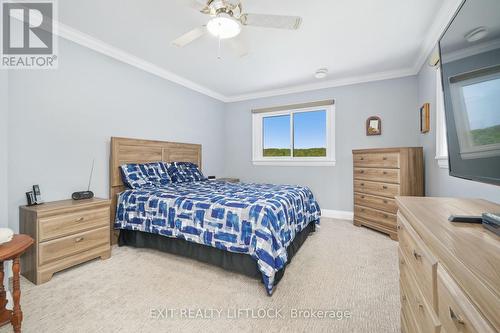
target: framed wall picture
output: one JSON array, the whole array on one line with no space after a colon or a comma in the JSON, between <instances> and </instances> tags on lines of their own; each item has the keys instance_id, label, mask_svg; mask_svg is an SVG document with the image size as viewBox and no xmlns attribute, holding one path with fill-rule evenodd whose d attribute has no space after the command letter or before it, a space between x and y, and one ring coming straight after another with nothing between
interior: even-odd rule
<instances>
[{"instance_id":1,"label":"framed wall picture","mask_svg":"<svg viewBox=\"0 0 500 333\"><path fill-rule=\"evenodd\" d=\"M430 105L429 103L425 103L420 109L420 129L421 133L428 133L430 130Z\"/></svg>"},{"instance_id":2,"label":"framed wall picture","mask_svg":"<svg viewBox=\"0 0 500 333\"><path fill-rule=\"evenodd\" d=\"M382 131L381 118L377 116L370 116L366 121L366 135L368 136L381 135Z\"/></svg>"}]
</instances>

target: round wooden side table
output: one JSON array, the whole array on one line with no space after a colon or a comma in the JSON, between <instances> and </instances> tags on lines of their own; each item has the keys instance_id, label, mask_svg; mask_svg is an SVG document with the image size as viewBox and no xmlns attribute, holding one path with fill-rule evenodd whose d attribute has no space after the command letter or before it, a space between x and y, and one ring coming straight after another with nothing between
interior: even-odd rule
<instances>
[{"instance_id":1,"label":"round wooden side table","mask_svg":"<svg viewBox=\"0 0 500 333\"><path fill-rule=\"evenodd\" d=\"M34 243L33 239L29 236L21 234L18 234L13 236L12 240L6 243L0 244L0 326L4 325L10 322L14 328L14 332L21 332L22 313L20 305L20 256ZM13 272L13 310L7 310L5 307L7 303L6 292L3 284L4 276L4 261L13 260L13 264L12 268Z\"/></svg>"}]
</instances>

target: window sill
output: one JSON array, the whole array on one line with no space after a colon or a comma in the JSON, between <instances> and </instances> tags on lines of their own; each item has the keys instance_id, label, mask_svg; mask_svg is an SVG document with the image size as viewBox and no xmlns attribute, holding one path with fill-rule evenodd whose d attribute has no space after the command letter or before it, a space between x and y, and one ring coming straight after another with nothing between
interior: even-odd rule
<instances>
[{"instance_id":1,"label":"window sill","mask_svg":"<svg viewBox=\"0 0 500 333\"><path fill-rule=\"evenodd\" d=\"M442 156L440 157L436 156L435 159L437 160L439 168L447 169L449 168L448 157L444 157Z\"/></svg>"},{"instance_id":2,"label":"window sill","mask_svg":"<svg viewBox=\"0 0 500 333\"><path fill-rule=\"evenodd\" d=\"M294 161L290 160L289 161L283 160L253 160L253 165L262 166L322 166L320 167L329 166L334 166L336 165L336 161L328 160L329 161L323 160L308 161L302 160L298 160Z\"/></svg>"}]
</instances>

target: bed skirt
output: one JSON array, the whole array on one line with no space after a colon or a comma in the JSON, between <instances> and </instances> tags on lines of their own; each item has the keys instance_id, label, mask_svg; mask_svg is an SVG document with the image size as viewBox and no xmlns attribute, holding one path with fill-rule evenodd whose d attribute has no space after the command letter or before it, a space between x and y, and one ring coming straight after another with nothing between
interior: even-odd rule
<instances>
[{"instance_id":1,"label":"bed skirt","mask_svg":"<svg viewBox=\"0 0 500 333\"><path fill-rule=\"evenodd\" d=\"M250 255L239 253L235 253L208 246L187 241L183 239L173 238L145 232L121 229L118 242L118 246L130 246L138 248L149 248L194 259L201 262L206 263L220 267L226 270L242 274L257 279L262 279L262 274L258 268L257 263ZM310 234L315 231L316 226L316 222L310 222L307 227L297 234L292 242L287 249L288 260L287 265L292 261L292 259ZM276 273L274 285L276 286L283 276L286 268L286 266Z\"/></svg>"}]
</instances>

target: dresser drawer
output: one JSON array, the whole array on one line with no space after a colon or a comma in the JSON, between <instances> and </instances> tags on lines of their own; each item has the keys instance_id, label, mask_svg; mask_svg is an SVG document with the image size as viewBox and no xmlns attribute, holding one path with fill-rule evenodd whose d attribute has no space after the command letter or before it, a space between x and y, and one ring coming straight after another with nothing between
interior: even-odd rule
<instances>
[{"instance_id":1,"label":"dresser drawer","mask_svg":"<svg viewBox=\"0 0 500 333\"><path fill-rule=\"evenodd\" d=\"M400 292L401 314L401 326L405 328L408 333L418 332L417 325L415 320L415 316L412 312L412 310L409 303L409 299L407 290L408 286L404 285L404 281L400 278L399 284L400 286ZM400 276L401 276L405 269L404 265L405 263L404 258L400 249L398 252L399 256Z\"/></svg>"},{"instance_id":2,"label":"dresser drawer","mask_svg":"<svg viewBox=\"0 0 500 333\"><path fill-rule=\"evenodd\" d=\"M400 169L393 169L371 168L360 168L356 167L354 170L354 178L356 179L376 181L380 182L395 183L399 183L400 177Z\"/></svg>"},{"instance_id":3,"label":"dresser drawer","mask_svg":"<svg viewBox=\"0 0 500 333\"><path fill-rule=\"evenodd\" d=\"M423 295L432 306L437 313L437 260L430 252L420 239L420 238L410 225L408 221L403 217L401 213L397 213L398 223L398 231L399 245L406 258L408 261L408 269L415 278L418 285Z\"/></svg>"},{"instance_id":4,"label":"dresser drawer","mask_svg":"<svg viewBox=\"0 0 500 333\"><path fill-rule=\"evenodd\" d=\"M390 168L399 168L400 166L399 153L357 153L353 155L354 160L353 162L355 167L367 167Z\"/></svg>"},{"instance_id":5,"label":"dresser drawer","mask_svg":"<svg viewBox=\"0 0 500 333\"><path fill-rule=\"evenodd\" d=\"M393 184L374 182L362 180L354 180L354 192L371 194L383 196L393 198L399 194L400 189L399 185Z\"/></svg>"},{"instance_id":6,"label":"dresser drawer","mask_svg":"<svg viewBox=\"0 0 500 333\"><path fill-rule=\"evenodd\" d=\"M381 211L374 209L362 206L354 205L354 212L355 218L359 217L366 220L374 221L380 224L391 227L395 227L397 223L396 215L386 212Z\"/></svg>"},{"instance_id":7,"label":"dresser drawer","mask_svg":"<svg viewBox=\"0 0 500 333\"><path fill-rule=\"evenodd\" d=\"M381 197L360 193L354 193L354 204L377 209L395 214L396 214L398 208L396 203L394 199L386 198L388 197Z\"/></svg>"},{"instance_id":8,"label":"dresser drawer","mask_svg":"<svg viewBox=\"0 0 500 333\"><path fill-rule=\"evenodd\" d=\"M105 227L68 236L54 240L49 241L39 244L39 265L41 266L54 261L103 245L109 245L110 239L110 230L109 225Z\"/></svg>"},{"instance_id":9,"label":"dresser drawer","mask_svg":"<svg viewBox=\"0 0 500 333\"><path fill-rule=\"evenodd\" d=\"M39 236L40 242L69 235L87 230L106 226L109 224L110 216L110 208L98 208L100 209L84 210L70 214L58 215L39 219Z\"/></svg>"},{"instance_id":10,"label":"dresser drawer","mask_svg":"<svg viewBox=\"0 0 500 333\"><path fill-rule=\"evenodd\" d=\"M407 317L411 316L410 310L408 305L407 296L403 287L400 282L400 295L401 311L400 315L401 331L402 333L406 333L415 332L414 328L410 329L411 325L408 320Z\"/></svg>"},{"instance_id":11,"label":"dresser drawer","mask_svg":"<svg viewBox=\"0 0 500 333\"><path fill-rule=\"evenodd\" d=\"M438 290L438 314L444 330L448 333L453 333L457 332L464 333L493 333L495 331L470 302L467 297L460 288L442 267L439 265L437 270L438 274L438 280L437 284Z\"/></svg>"},{"instance_id":12,"label":"dresser drawer","mask_svg":"<svg viewBox=\"0 0 500 333\"><path fill-rule=\"evenodd\" d=\"M400 277L402 288L404 291L409 310L408 312L414 317L419 332L426 333L440 333L441 324L434 310L422 294L414 278L410 272L408 263L404 252L400 258Z\"/></svg>"}]
</instances>

